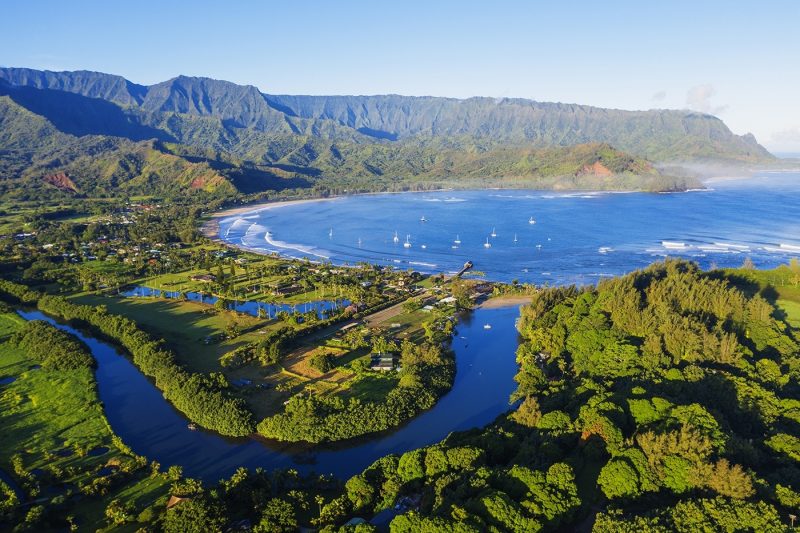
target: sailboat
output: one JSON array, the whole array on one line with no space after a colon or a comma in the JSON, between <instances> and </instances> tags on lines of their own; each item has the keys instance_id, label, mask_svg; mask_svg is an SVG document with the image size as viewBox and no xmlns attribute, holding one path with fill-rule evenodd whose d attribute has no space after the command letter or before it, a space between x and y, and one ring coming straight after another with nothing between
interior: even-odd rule
<instances>
[{"instance_id":1,"label":"sailboat","mask_svg":"<svg viewBox=\"0 0 800 533\"><path fill-rule=\"evenodd\" d=\"M490 242L489 244L489 239L487 236L484 246L486 248L490 248L492 246Z\"/></svg>"},{"instance_id":2,"label":"sailboat","mask_svg":"<svg viewBox=\"0 0 800 533\"><path fill-rule=\"evenodd\" d=\"M394 233L393 241L394 243L398 243L399 242L399 238L396 230Z\"/></svg>"},{"instance_id":3,"label":"sailboat","mask_svg":"<svg viewBox=\"0 0 800 533\"><path fill-rule=\"evenodd\" d=\"M515 233L513 242L516 243L518 242L517 234Z\"/></svg>"},{"instance_id":4,"label":"sailboat","mask_svg":"<svg viewBox=\"0 0 800 533\"><path fill-rule=\"evenodd\" d=\"M411 244L409 240L410 239L410 235L407 234L405 243L403 244L404 248L410 248L411 246Z\"/></svg>"},{"instance_id":5,"label":"sailboat","mask_svg":"<svg viewBox=\"0 0 800 533\"><path fill-rule=\"evenodd\" d=\"M492 230L491 237L493 237L493 238L497 236L495 229L494 227Z\"/></svg>"},{"instance_id":6,"label":"sailboat","mask_svg":"<svg viewBox=\"0 0 800 533\"><path fill-rule=\"evenodd\" d=\"M461 244L460 236L457 234L455 241L454 239L454 244L459 245Z\"/></svg>"},{"instance_id":7,"label":"sailboat","mask_svg":"<svg viewBox=\"0 0 800 533\"><path fill-rule=\"evenodd\" d=\"M533 217L530 217L528 223L532 225L536 223L536 222Z\"/></svg>"},{"instance_id":8,"label":"sailboat","mask_svg":"<svg viewBox=\"0 0 800 533\"><path fill-rule=\"evenodd\" d=\"M329 233L329 238L332 238L333 236L333 230L334 229L330 228Z\"/></svg>"},{"instance_id":9,"label":"sailboat","mask_svg":"<svg viewBox=\"0 0 800 533\"><path fill-rule=\"evenodd\" d=\"M425 216L423 215L420 220L420 222L427 222L427 220Z\"/></svg>"}]
</instances>

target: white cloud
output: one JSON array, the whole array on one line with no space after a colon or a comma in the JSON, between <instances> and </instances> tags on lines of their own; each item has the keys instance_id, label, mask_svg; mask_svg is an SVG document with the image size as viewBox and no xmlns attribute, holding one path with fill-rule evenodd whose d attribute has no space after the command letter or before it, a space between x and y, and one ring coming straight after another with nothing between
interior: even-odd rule
<instances>
[{"instance_id":1,"label":"white cloud","mask_svg":"<svg viewBox=\"0 0 800 533\"><path fill-rule=\"evenodd\" d=\"M710 84L704 84L690 88L687 93L686 102L689 108L700 112L715 115L722 113L729 107L726 105L714 106L710 100L716 93L714 86Z\"/></svg>"},{"instance_id":2,"label":"white cloud","mask_svg":"<svg viewBox=\"0 0 800 533\"><path fill-rule=\"evenodd\" d=\"M653 94L651 98L654 101L662 101L666 98L667 94L666 91L662 90Z\"/></svg>"}]
</instances>

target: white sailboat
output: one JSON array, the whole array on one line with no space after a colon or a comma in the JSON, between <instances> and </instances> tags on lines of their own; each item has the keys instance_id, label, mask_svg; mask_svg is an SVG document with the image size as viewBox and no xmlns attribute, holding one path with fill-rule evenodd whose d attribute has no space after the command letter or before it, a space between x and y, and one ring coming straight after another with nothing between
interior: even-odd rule
<instances>
[{"instance_id":1,"label":"white sailboat","mask_svg":"<svg viewBox=\"0 0 800 533\"><path fill-rule=\"evenodd\" d=\"M532 225L536 223L535 219L532 217L530 217L528 223Z\"/></svg>"},{"instance_id":2,"label":"white sailboat","mask_svg":"<svg viewBox=\"0 0 800 533\"><path fill-rule=\"evenodd\" d=\"M489 243L489 239L487 236L485 244L484 245L485 248L490 248L492 246L490 242Z\"/></svg>"},{"instance_id":3,"label":"white sailboat","mask_svg":"<svg viewBox=\"0 0 800 533\"><path fill-rule=\"evenodd\" d=\"M425 216L423 215L420 220L420 222L427 222L427 220Z\"/></svg>"},{"instance_id":4,"label":"white sailboat","mask_svg":"<svg viewBox=\"0 0 800 533\"><path fill-rule=\"evenodd\" d=\"M513 242L516 243L518 242L517 234L515 232L514 237L514 238Z\"/></svg>"},{"instance_id":5,"label":"white sailboat","mask_svg":"<svg viewBox=\"0 0 800 533\"><path fill-rule=\"evenodd\" d=\"M393 241L394 243L398 243L399 242L399 238L397 232L397 231L394 232Z\"/></svg>"},{"instance_id":6,"label":"white sailboat","mask_svg":"<svg viewBox=\"0 0 800 533\"><path fill-rule=\"evenodd\" d=\"M334 229L330 228L329 233L329 238L332 238L333 236L333 230Z\"/></svg>"},{"instance_id":7,"label":"white sailboat","mask_svg":"<svg viewBox=\"0 0 800 533\"><path fill-rule=\"evenodd\" d=\"M455 241L454 239L454 244L459 245L461 244L460 236L457 234Z\"/></svg>"},{"instance_id":8,"label":"white sailboat","mask_svg":"<svg viewBox=\"0 0 800 533\"><path fill-rule=\"evenodd\" d=\"M491 237L493 237L493 238L497 236L494 226L491 233Z\"/></svg>"},{"instance_id":9,"label":"white sailboat","mask_svg":"<svg viewBox=\"0 0 800 533\"><path fill-rule=\"evenodd\" d=\"M410 235L407 234L405 243L403 244L404 248L410 248L411 246L411 244L409 240L410 239Z\"/></svg>"}]
</instances>

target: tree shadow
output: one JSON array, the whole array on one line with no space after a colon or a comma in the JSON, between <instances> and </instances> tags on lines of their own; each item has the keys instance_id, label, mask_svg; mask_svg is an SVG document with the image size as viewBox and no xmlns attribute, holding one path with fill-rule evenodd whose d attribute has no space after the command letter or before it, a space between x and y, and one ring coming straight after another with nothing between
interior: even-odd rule
<instances>
[{"instance_id":1,"label":"tree shadow","mask_svg":"<svg viewBox=\"0 0 800 533\"><path fill-rule=\"evenodd\" d=\"M6 84L0 84L0 95L7 95L16 103L34 113L43 116L61 132L77 136L94 135L107 135L121 137L136 141L151 139L176 142L174 138L165 132L155 128L141 124L136 116L125 112L120 106L98 98L91 98L70 92L30 87L13 87Z\"/></svg>"}]
</instances>

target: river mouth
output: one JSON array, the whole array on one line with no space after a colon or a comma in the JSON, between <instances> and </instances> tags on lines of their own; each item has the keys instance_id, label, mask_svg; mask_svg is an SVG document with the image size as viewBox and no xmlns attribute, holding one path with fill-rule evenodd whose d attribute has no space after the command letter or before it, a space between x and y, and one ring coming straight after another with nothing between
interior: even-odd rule
<instances>
[{"instance_id":1,"label":"river mouth","mask_svg":"<svg viewBox=\"0 0 800 533\"><path fill-rule=\"evenodd\" d=\"M272 469L279 468L294 468L303 473L331 474L344 479L360 472L376 460L388 454L398 454L441 441L450 433L484 426L509 409L509 397L515 387L513 377L517 370L515 353L518 342L515 323L519 314L517 306L492 309L477 309L458 323L451 347L455 354L457 371L452 388L431 408L393 430L344 442L313 446L274 442L263 439L228 439L207 431L189 429L187 420L164 399L162 393L124 356L114 347L66 324L60 323L38 311L21 311L20 315L29 320L45 320L59 328L75 335L88 346L97 362L96 376L98 391L111 427L134 452L166 465L180 465L186 475L212 482L231 475L239 467Z\"/></svg>"}]
</instances>

